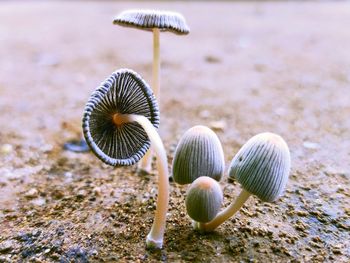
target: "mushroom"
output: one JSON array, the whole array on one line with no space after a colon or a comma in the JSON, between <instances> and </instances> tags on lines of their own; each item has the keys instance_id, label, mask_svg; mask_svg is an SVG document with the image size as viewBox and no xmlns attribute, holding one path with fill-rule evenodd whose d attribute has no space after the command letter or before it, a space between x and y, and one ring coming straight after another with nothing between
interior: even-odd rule
<instances>
[{"instance_id":1,"label":"mushroom","mask_svg":"<svg viewBox=\"0 0 350 263\"><path fill-rule=\"evenodd\" d=\"M189 29L183 16L179 13L166 11L144 10L127 10L114 17L113 24L140 29L153 32L153 46L152 87L155 95L160 103L160 46L159 35L161 31L168 31L180 35L185 35L189 33ZM151 167L152 155L150 150L145 156L140 164L140 169L146 172L151 172Z\"/></svg>"},{"instance_id":2,"label":"mushroom","mask_svg":"<svg viewBox=\"0 0 350 263\"><path fill-rule=\"evenodd\" d=\"M219 210L221 206L223 199L223 194L220 186L218 182L210 177L205 176L201 176L195 180L190 186L188 190L185 203L187 212L190 217L197 222L201 223L205 223L211 221L215 217Z\"/></svg>"},{"instance_id":3,"label":"mushroom","mask_svg":"<svg viewBox=\"0 0 350 263\"><path fill-rule=\"evenodd\" d=\"M156 130L159 125L159 112L157 102L151 90L146 82L136 73L128 69L121 69L116 71L99 86L91 95L85 107L83 119L83 130L85 138L88 144L97 157L107 164L114 166L132 165L139 161L149 148L151 143L156 153L158 164L158 175L159 173L157 206L153 223L151 230L147 237L146 243L149 248L153 247L162 248L169 197L169 191L167 159L163 144Z\"/></svg>"},{"instance_id":4,"label":"mushroom","mask_svg":"<svg viewBox=\"0 0 350 263\"><path fill-rule=\"evenodd\" d=\"M215 133L210 128L201 125L197 125L186 131L180 140L175 151L172 167L172 173L174 181L179 184L187 184L191 183L200 176L207 176L219 181L222 177L225 167L223 150L219 139Z\"/></svg>"},{"instance_id":5,"label":"mushroom","mask_svg":"<svg viewBox=\"0 0 350 263\"><path fill-rule=\"evenodd\" d=\"M267 202L273 202L281 195L284 190L289 177L291 160L288 146L281 136L276 134L265 132L257 135L251 138L239 151L232 160L229 170L229 177L236 180L241 184L242 188L241 192L234 203L233 203L221 212L211 221L199 226L200 230L211 231L235 214L243 205L251 195L255 195L261 200Z\"/></svg>"}]
</instances>

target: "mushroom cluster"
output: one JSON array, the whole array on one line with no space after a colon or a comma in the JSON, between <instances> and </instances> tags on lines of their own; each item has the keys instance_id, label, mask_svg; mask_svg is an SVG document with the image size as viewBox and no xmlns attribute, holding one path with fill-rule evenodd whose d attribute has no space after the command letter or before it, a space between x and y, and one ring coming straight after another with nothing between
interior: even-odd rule
<instances>
[{"instance_id":1,"label":"mushroom cluster","mask_svg":"<svg viewBox=\"0 0 350 263\"><path fill-rule=\"evenodd\" d=\"M273 202L283 193L289 176L291 162L289 149L285 141L277 134L266 132L257 135L251 138L239 151L232 160L229 170L229 177L236 180L241 184L242 188L241 192L235 201L209 221L199 221L199 224L194 224L194 227L202 231L208 232L212 231L236 213L244 204L251 195L254 195L264 202ZM213 181L211 186L206 186L205 189L218 189L209 194L203 191L203 187L200 183L193 184L190 188L186 201L186 205L187 211L190 217L195 220L199 207L207 207L207 213L212 214L212 206L222 194ZM201 199L198 198L199 194L203 195ZM199 214L205 214L202 210ZM211 184L207 179L206 183Z\"/></svg>"},{"instance_id":2,"label":"mushroom cluster","mask_svg":"<svg viewBox=\"0 0 350 263\"><path fill-rule=\"evenodd\" d=\"M176 148L172 165L172 175L175 182L181 185L191 184L188 190L186 198L186 209L188 214L194 221L195 228L199 225L211 221L217 214L221 206L223 195L219 182L223 175L225 166L223 149L219 139L215 133L208 127L202 125L198 125L187 130L181 138Z\"/></svg>"},{"instance_id":3,"label":"mushroom cluster","mask_svg":"<svg viewBox=\"0 0 350 263\"><path fill-rule=\"evenodd\" d=\"M114 24L146 30L153 32L154 47L153 52L153 91L140 75L129 69L121 69L114 72L92 93L85 107L82 124L84 136L87 144L92 151L100 160L109 165L116 166L132 165L137 163L143 158L141 169L147 171L151 170L151 155L149 151L150 146L156 154L159 179L158 184L158 194L153 224L146 240L147 248L162 248L169 200L169 178L167 156L161 139L157 132L159 125L159 99L160 79L159 32L168 31L178 34L188 34L189 30L183 17L179 13L144 10L130 10L121 13L114 20ZM238 152L232 160L229 170L229 177L239 182L243 188L235 201L219 213L223 200L223 193L219 183L224 173L225 165L223 148L217 135L208 127L201 125L197 125L185 132L177 146L172 164L172 175L175 182L181 185L189 185L186 196L185 202L187 213L193 220L194 228L207 232L212 231L236 213L250 196L254 195L263 201L274 202L283 192L287 182L290 170L290 153L287 145L283 138L273 133L261 133L251 138Z\"/></svg>"}]
</instances>

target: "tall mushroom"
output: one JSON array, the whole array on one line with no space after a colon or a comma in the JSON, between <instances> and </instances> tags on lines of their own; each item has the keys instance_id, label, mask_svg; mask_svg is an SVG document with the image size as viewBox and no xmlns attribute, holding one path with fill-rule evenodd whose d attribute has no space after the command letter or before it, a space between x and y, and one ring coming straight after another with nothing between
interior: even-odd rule
<instances>
[{"instance_id":1,"label":"tall mushroom","mask_svg":"<svg viewBox=\"0 0 350 263\"><path fill-rule=\"evenodd\" d=\"M127 10L114 17L113 24L140 29L153 32L153 46L152 87L155 95L160 103L160 46L159 35L161 31L166 31L181 35L185 35L189 33L189 29L184 18L181 14L175 12L148 10ZM151 172L151 167L152 155L149 150L141 162L140 169L146 172Z\"/></svg>"},{"instance_id":2,"label":"tall mushroom","mask_svg":"<svg viewBox=\"0 0 350 263\"><path fill-rule=\"evenodd\" d=\"M251 195L257 196L260 200L268 202L273 202L281 195L284 190L288 180L290 169L290 154L288 146L281 136L276 134L265 132L257 135L251 138L239 151L232 160L229 171L229 177L236 180L241 184L242 188L241 192L234 203L233 203L221 212L211 221L207 223L202 223L198 226L200 230L209 231L213 230L232 216L239 210Z\"/></svg>"},{"instance_id":3,"label":"tall mushroom","mask_svg":"<svg viewBox=\"0 0 350 263\"><path fill-rule=\"evenodd\" d=\"M163 238L165 229L166 217L169 199L169 190L167 160L166 153L162 142L156 130L159 125L159 111L156 99L148 85L138 74L128 69L122 69L115 72L100 85L91 95L85 107L83 119L83 130L85 138L88 144L97 157L107 164L114 166L132 165L139 161L149 148L151 143L156 153L159 173L157 206L152 228L146 239L147 247L152 247L161 248L163 243Z\"/></svg>"}]
</instances>

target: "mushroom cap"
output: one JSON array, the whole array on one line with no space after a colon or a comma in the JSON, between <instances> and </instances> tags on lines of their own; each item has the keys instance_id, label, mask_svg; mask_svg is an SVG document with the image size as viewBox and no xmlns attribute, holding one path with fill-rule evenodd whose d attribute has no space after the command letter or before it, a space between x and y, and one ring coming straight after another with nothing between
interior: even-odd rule
<instances>
[{"instance_id":1,"label":"mushroom cap","mask_svg":"<svg viewBox=\"0 0 350 263\"><path fill-rule=\"evenodd\" d=\"M113 24L117 24L122 26L138 28L144 30L150 31L154 28L158 28L162 31L167 31L175 33L175 34L184 35L188 34L190 30L189 29L184 18L181 14L174 12L167 11L147 10L126 10L121 13L114 18Z\"/></svg>"},{"instance_id":2,"label":"mushroom cap","mask_svg":"<svg viewBox=\"0 0 350 263\"><path fill-rule=\"evenodd\" d=\"M147 83L134 71L127 69L121 69L112 73L91 95L85 107L82 123L83 131L86 141L96 156L107 164L114 166L122 166L134 164L140 160L146 152L150 146L150 142L146 133L139 123L133 122L115 125L113 121L113 115L117 113L124 114L134 114L146 116L157 129L159 125L159 109L156 99Z\"/></svg>"},{"instance_id":3,"label":"mushroom cap","mask_svg":"<svg viewBox=\"0 0 350 263\"><path fill-rule=\"evenodd\" d=\"M211 221L218 213L222 203L223 199L223 193L221 188L218 182L211 178L206 176L203 176L196 179L191 185L188 190L185 202L188 215L194 220L198 222L205 223Z\"/></svg>"},{"instance_id":4,"label":"mushroom cap","mask_svg":"<svg viewBox=\"0 0 350 263\"><path fill-rule=\"evenodd\" d=\"M290 171L291 160L288 146L281 136L275 134L266 132L257 135L253 137L245 143L232 160L229 170L229 177L238 181L245 190L256 196L263 201L271 202L277 199L283 192L287 183Z\"/></svg>"},{"instance_id":5,"label":"mushroom cap","mask_svg":"<svg viewBox=\"0 0 350 263\"><path fill-rule=\"evenodd\" d=\"M197 178L201 176L207 176L219 181L223 175L225 167L223 150L219 139L215 133L210 128L201 125L197 125L186 131L180 140L175 151L172 168L172 172L174 181L179 184L188 184L193 182Z\"/></svg>"}]
</instances>

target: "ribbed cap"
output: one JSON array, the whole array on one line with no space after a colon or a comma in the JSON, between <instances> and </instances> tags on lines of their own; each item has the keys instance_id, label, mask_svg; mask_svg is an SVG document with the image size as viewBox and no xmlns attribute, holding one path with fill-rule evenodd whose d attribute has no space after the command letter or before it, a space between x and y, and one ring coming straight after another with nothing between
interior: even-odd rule
<instances>
[{"instance_id":1,"label":"ribbed cap","mask_svg":"<svg viewBox=\"0 0 350 263\"><path fill-rule=\"evenodd\" d=\"M223 175L224 169L224 155L222 147L218 137L212 130L205 126L199 125L193 127L187 131L185 133L180 140L176 149L173 161L172 170L173 178L176 183L183 184L188 184L193 182L197 178L201 176L207 176L219 181Z\"/></svg>"},{"instance_id":2,"label":"ribbed cap","mask_svg":"<svg viewBox=\"0 0 350 263\"><path fill-rule=\"evenodd\" d=\"M196 179L191 185L188 190L185 203L187 212L190 217L197 222L206 223L212 220L216 216L219 211L222 204L223 198L223 194L220 186L218 182L213 179L209 177L204 176Z\"/></svg>"},{"instance_id":3,"label":"ribbed cap","mask_svg":"<svg viewBox=\"0 0 350 263\"><path fill-rule=\"evenodd\" d=\"M245 144L242 147L233 159L230 166L229 173L230 178L237 180L245 190L255 195L263 201L271 202L277 199L283 192L287 183L290 171L290 162L291 164L289 148L283 138L278 135L271 133L262 133L253 137Z\"/></svg>"},{"instance_id":4,"label":"ribbed cap","mask_svg":"<svg viewBox=\"0 0 350 263\"><path fill-rule=\"evenodd\" d=\"M181 14L174 12L165 11L147 10L126 10L121 13L114 18L113 23L123 26L137 28L150 31L154 28L158 28L162 31L168 31L172 32L176 34L184 35L189 33L189 29L184 18Z\"/></svg>"},{"instance_id":5,"label":"ribbed cap","mask_svg":"<svg viewBox=\"0 0 350 263\"><path fill-rule=\"evenodd\" d=\"M140 125L134 122L115 125L113 121L113 115L117 113L126 114L136 114L145 116L157 129L159 125L159 112L156 99L147 83L134 71L127 69L121 69L116 71L102 83L91 95L85 107L82 123L84 135L87 143L98 158L107 164L114 166L129 165L134 164L140 160L149 148L150 142L146 133Z\"/></svg>"}]
</instances>

